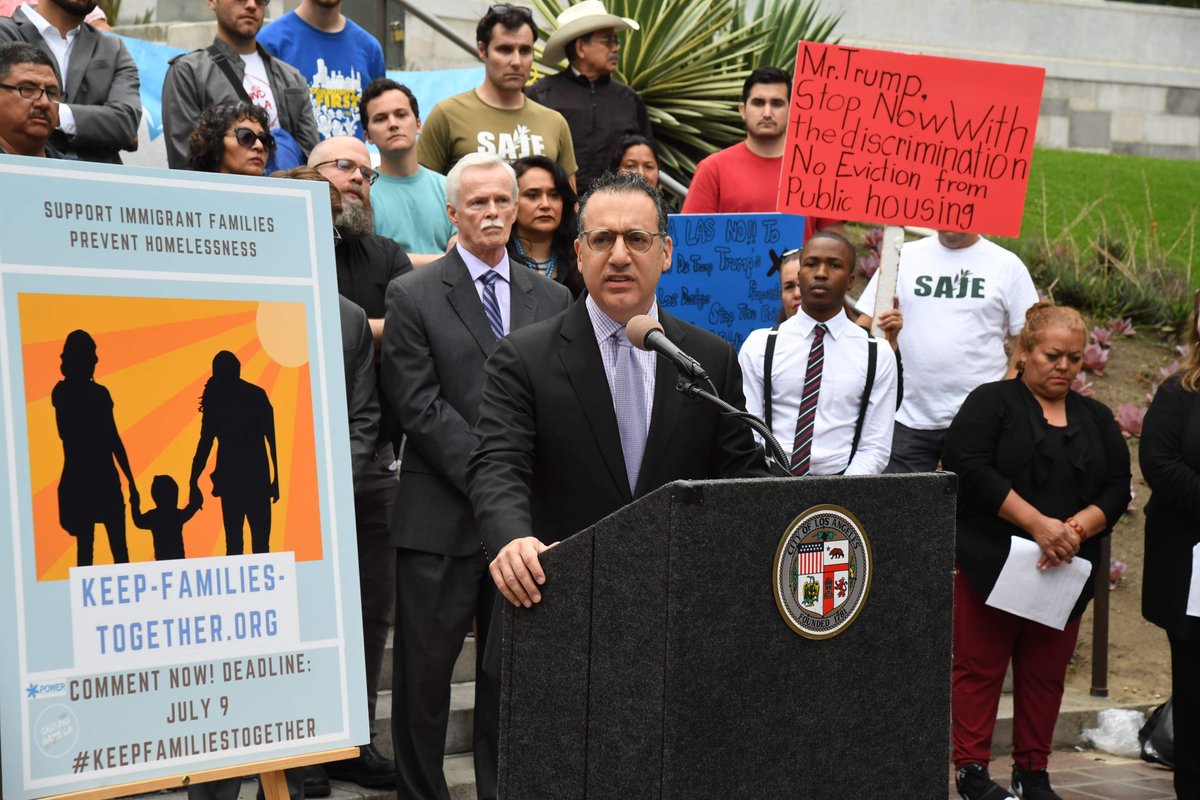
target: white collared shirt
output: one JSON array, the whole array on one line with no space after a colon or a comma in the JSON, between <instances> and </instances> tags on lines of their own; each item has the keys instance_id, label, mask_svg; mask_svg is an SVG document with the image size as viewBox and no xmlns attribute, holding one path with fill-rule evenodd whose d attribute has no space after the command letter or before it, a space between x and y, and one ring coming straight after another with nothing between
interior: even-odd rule
<instances>
[{"instance_id":1,"label":"white collared shirt","mask_svg":"<svg viewBox=\"0 0 1200 800\"><path fill-rule=\"evenodd\" d=\"M625 326L613 320L599 308L591 296L587 295L585 299L585 306L589 314L611 393L614 385L619 345L615 343L612 335ZM656 382L655 376L657 353L633 347L632 354L641 366L645 391L646 413L644 418L649 426L653 408L653 399ZM657 320L657 303L655 299L646 315Z\"/></svg>"},{"instance_id":2,"label":"white collared shirt","mask_svg":"<svg viewBox=\"0 0 1200 800\"><path fill-rule=\"evenodd\" d=\"M824 338L824 357L813 438L810 474L880 474L889 461L896 405L897 379L895 356L886 340L878 340L875 378L858 447L852 463L848 463L867 373L869 335L842 312L824 323L829 331ZM779 327L772 369L772 431L790 458L808 361L817 322L801 310ZM751 332L739 352L747 410L761 418L764 410L763 366L769 328Z\"/></svg>"},{"instance_id":3,"label":"white collared shirt","mask_svg":"<svg viewBox=\"0 0 1200 800\"><path fill-rule=\"evenodd\" d=\"M35 26L43 40L54 56L59 68L59 74L63 84L61 88L65 94L70 56L81 26L69 31L64 38L57 28L40 15L32 5L26 3L21 6L23 13ZM67 103L59 103L59 129L68 135L75 135L76 127L73 112Z\"/></svg>"},{"instance_id":4,"label":"white collared shirt","mask_svg":"<svg viewBox=\"0 0 1200 800\"><path fill-rule=\"evenodd\" d=\"M510 262L506 251L499 262L495 266L489 265L463 248L461 244L456 242L455 246L458 253L463 260L472 278L476 290L482 303L484 288L483 275L490 271L494 271L499 275L499 279L495 283L495 292L505 334L511 332L510 285Z\"/></svg>"}]
</instances>

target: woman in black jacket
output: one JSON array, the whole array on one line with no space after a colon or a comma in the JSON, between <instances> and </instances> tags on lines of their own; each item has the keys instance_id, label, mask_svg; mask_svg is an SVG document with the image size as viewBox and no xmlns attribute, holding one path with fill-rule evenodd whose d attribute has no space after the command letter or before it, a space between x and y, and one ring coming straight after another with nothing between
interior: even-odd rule
<instances>
[{"instance_id":1,"label":"woman in black jacket","mask_svg":"<svg viewBox=\"0 0 1200 800\"><path fill-rule=\"evenodd\" d=\"M1174 783L1177 797L1186 800L1200 800L1200 616L1188 615L1189 590L1197 578L1193 573L1200 558L1200 291L1194 301L1189 354L1182 368L1159 388L1145 417L1139 451L1141 469L1152 494L1145 513L1145 554L1142 605L1143 617L1166 630L1172 652L1172 684L1175 754L1176 758ZM1192 602L1200 605L1199 596Z\"/></svg>"},{"instance_id":2,"label":"woman in black jacket","mask_svg":"<svg viewBox=\"0 0 1200 800\"><path fill-rule=\"evenodd\" d=\"M947 434L944 465L960 475L956 551L954 653L952 687L952 743L959 793L971 800L1010 797L987 774L993 727L1007 664L1012 659L1014 680L1013 761L1012 791L1020 797L1055 800L1046 771L1068 663L1074 651L1080 618L1092 596L1092 578L1087 581L1062 631L986 605L1015 538L1032 539L1041 550L1037 569L1050 570L1077 556L1091 562L1093 577L1099 566L1099 538L1108 534L1130 500L1130 462L1128 449L1109 409L1100 402L1069 391L1081 365L1087 327L1077 311L1043 302L1031 307L1019 337L1018 378L982 385L968 396Z\"/></svg>"}]
</instances>

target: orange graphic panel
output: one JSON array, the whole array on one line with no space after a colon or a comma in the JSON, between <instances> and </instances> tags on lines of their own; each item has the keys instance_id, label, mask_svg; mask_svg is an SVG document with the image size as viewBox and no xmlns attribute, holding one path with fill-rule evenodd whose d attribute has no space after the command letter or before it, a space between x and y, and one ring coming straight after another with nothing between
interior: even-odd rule
<instances>
[{"instance_id":1,"label":"orange graphic panel","mask_svg":"<svg viewBox=\"0 0 1200 800\"><path fill-rule=\"evenodd\" d=\"M132 562L178 556L178 544L188 558L227 555L226 517L231 531L241 526L245 553L267 541L270 551L293 551L297 560L320 560L323 554L305 306L301 303L24 294L17 295L24 375L37 579L64 580L72 566L85 562L90 531L94 564L113 563L123 546ZM210 451L198 468L199 509L192 507L191 475L202 441ZM136 520L123 461L128 464L138 493L140 515Z\"/></svg>"}]
</instances>

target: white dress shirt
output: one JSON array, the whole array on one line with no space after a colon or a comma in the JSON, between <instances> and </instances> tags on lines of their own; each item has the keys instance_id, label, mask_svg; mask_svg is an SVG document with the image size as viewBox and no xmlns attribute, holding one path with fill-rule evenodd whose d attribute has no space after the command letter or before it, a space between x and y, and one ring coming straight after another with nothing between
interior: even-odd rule
<instances>
[{"instance_id":1,"label":"white dress shirt","mask_svg":"<svg viewBox=\"0 0 1200 800\"><path fill-rule=\"evenodd\" d=\"M487 264L456 243L457 252L463 260L472 278L476 290L482 304L484 288L483 275L490 271L494 271L499 275L499 279L495 283L495 292L505 334L511 332L510 285L510 262L506 251L499 262L494 266Z\"/></svg>"},{"instance_id":2,"label":"white dress shirt","mask_svg":"<svg viewBox=\"0 0 1200 800\"><path fill-rule=\"evenodd\" d=\"M41 37L54 56L59 68L59 74L63 83L61 88L65 95L70 55L79 32L79 26L68 32L65 38L55 27L37 12L33 6L26 4L20 6L27 19L34 24ZM72 137L76 132L76 125L71 108L67 103L59 103L59 129Z\"/></svg>"},{"instance_id":3,"label":"white dress shirt","mask_svg":"<svg viewBox=\"0 0 1200 800\"><path fill-rule=\"evenodd\" d=\"M897 375L895 356L886 340L878 340L875 377L854 462L848 463L867 373L869 335L840 311L837 315L824 323L829 331L824 338L824 359L813 436L811 474L880 474L889 461L896 407ZM801 310L779 326L772 369L772 432L790 457L810 350L817 321ZM769 329L758 329L751 333L739 352L747 410L761 417L763 413L763 365Z\"/></svg>"}]
</instances>

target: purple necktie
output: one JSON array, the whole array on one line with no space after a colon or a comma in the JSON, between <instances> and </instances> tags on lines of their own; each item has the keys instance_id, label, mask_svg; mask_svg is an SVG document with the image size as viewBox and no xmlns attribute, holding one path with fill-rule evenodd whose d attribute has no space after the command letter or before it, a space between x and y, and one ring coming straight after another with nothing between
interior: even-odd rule
<instances>
[{"instance_id":1,"label":"purple necktie","mask_svg":"<svg viewBox=\"0 0 1200 800\"><path fill-rule=\"evenodd\" d=\"M612 335L617 345L617 356L612 393L630 492L635 495L638 476L644 452L647 430L645 398L646 390L641 363L633 351L633 346L627 336L625 329L621 328Z\"/></svg>"}]
</instances>

